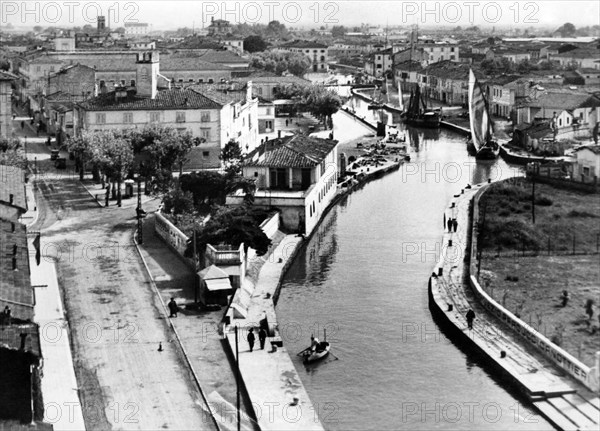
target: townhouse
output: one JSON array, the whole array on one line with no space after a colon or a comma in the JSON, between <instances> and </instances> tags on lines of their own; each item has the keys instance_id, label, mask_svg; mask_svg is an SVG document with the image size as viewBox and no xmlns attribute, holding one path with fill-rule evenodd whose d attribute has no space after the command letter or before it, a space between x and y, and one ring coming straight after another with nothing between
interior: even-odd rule
<instances>
[{"instance_id":1,"label":"townhouse","mask_svg":"<svg viewBox=\"0 0 600 431\"><path fill-rule=\"evenodd\" d=\"M310 60L311 66L310 71L315 72L328 72L328 46L321 43L302 40L295 40L279 46L278 48L285 51L300 53L306 56Z\"/></svg>"},{"instance_id":2,"label":"townhouse","mask_svg":"<svg viewBox=\"0 0 600 431\"><path fill-rule=\"evenodd\" d=\"M244 152L253 151L258 141L258 100L252 96L252 82L248 82L244 87L229 84L199 85L182 88L158 90L158 82L160 78L159 65L159 54L155 52L146 52L137 54L137 74L134 87L118 87L75 105L73 118L75 135L84 130L105 130L139 128L149 125L169 126L181 131L188 131L199 140L199 145L192 150L189 163L184 166L188 169L212 169L220 167L220 151L229 140L236 140Z\"/></svg>"},{"instance_id":3,"label":"townhouse","mask_svg":"<svg viewBox=\"0 0 600 431\"><path fill-rule=\"evenodd\" d=\"M328 140L300 135L295 135L267 141L259 146L256 150L248 155L242 169L244 177L254 180L257 188L254 197L254 206L265 208L275 207L281 210L280 219L285 229L309 235L317 225L325 210L334 198L339 174L338 159L338 141ZM240 190L226 198L227 205L242 205L244 197Z\"/></svg>"}]
</instances>

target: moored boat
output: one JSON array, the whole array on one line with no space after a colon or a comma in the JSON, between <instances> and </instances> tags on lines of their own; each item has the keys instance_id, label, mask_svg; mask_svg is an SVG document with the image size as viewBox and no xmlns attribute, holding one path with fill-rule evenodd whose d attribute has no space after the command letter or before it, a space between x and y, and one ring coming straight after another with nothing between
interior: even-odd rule
<instances>
[{"instance_id":1,"label":"moored boat","mask_svg":"<svg viewBox=\"0 0 600 431\"><path fill-rule=\"evenodd\" d=\"M484 94L472 70L469 70L469 101L470 133L470 141L467 145L472 145L475 152L476 159L485 160L495 159L499 153L499 145L495 140L493 134L493 125L490 117L488 104Z\"/></svg>"},{"instance_id":2,"label":"moored boat","mask_svg":"<svg viewBox=\"0 0 600 431\"><path fill-rule=\"evenodd\" d=\"M304 362L307 363L314 362L324 358L329 354L331 347L330 342L325 341L318 343L318 344L315 350L313 350L310 348L304 351L304 356L303 354Z\"/></svg>"},{"instance_id":3,"label":"moored boat","mask_svg":"<svg viewBox=\"0 0 600 431\"><path fill-rule=\"evenodd\" d=\"M428 109L421 93L418 83L415 90L411 92L409 103L405 115L405 122L406 124L418 127L439 128L441 119L440 110Z\"/></svg>"}]
</instances>

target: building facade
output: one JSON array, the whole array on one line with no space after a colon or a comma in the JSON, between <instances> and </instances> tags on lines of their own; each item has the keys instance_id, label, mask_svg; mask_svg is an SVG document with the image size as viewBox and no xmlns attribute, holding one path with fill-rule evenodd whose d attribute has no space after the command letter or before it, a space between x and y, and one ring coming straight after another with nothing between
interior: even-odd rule
<instances>
[{"instance_id":1,"label":"building facade","mask_svg":"<svg viewBox=\"0 0 600 431\"><path fill-rule=\"evenodd\" d=\"M311 64L310 71L313 72L328 72L328 46L317 42L295 40L293 41L279 46L279 49L291 52L299 53L304 55L309 59Z\"/></svg>"},{"instance_id":2,"label":"building facade","mask_svg":"<svg viewBox=\"0 0 600 431\"><path fill-rule=\"evenodd\" d=\"M243 176L254 180L257 187L254 197L254 205L265 208L275 207L281 210L280 220L285 229L309 235L317 225L325 210L332 201L337 189L337 180L339 175L338 160L338 141L295 135L268 141L249 154L243 168ZM239 192L227 197L227 205L240 205L243 201L243 196Z\"/></svg>"}]
</instances>

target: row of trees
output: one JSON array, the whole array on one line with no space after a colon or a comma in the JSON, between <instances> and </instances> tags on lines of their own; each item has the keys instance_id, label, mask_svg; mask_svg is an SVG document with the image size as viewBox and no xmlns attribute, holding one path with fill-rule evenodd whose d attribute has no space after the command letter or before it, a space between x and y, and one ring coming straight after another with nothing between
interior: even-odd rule
<instances>
[{"instance_id":1,"label":"row of trees","mask_svg":"<svg viewBox=\"0 0 600 431\"><path fill-rule=\"evenodd\" d=\"M303 86L296 84L291 84L276 87L277 98L297 100L300 108L309 112L323 121L327 124L331 124L331 116L339 110L343 103L342 98L334 91L318 85Z\"/></svg>"},{"instance_id":2,"label":"row of trees","mask_svg":"<svg viewBox=\"0 0 600 431\"><path fill-rule=\"evenodd\" d=\"M166 191L171 187L173 177L172 173L174 169L181 168L193 146L199 143L198 139L193 138L190 132L181 132L169 127L150 127L139 130L137 129L120 131L115 130L91 132L85 132L79 137L71 138L67 143L67 149L75 155L82 180L86 166L91 166L95 176L113 185L112 189L120 206L121 200L120 192L122 181L136 173L145 178L147 187L150 186L154 192L161 193Z\"/></svg>"},{"instance_id":3,"label":"row of trees","mask_svg":"<svg viewBox=\"0 0 600 431\"><path fill-rule=\"evenodd\" d=\"M281 75L285 72L287 72L300 77L307 73L310 67L310 61L304 54L284 51L265 51L253 54L251 58L251 67L252 67Z\"/></svg>"}]
</instances>

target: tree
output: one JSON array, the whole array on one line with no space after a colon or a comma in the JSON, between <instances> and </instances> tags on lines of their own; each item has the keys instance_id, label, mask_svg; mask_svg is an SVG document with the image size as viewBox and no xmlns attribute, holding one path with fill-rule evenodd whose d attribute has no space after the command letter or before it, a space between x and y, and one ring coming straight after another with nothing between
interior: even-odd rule
<instances>
[{"instance_id":1,"label":"tree","mask_svg":"<svg viewBox=\"0 0 600 431\"><path fill-rule=\"evenodd\" d=\"M571 37L575 35L576 31L576 30L575 26L571 23L567 22L557 29L557 32L560 32L561 36L564 37Z\"/></svg>"},{"instance_id":2,"label":"tree","mask_svg":"<svg viewBox=\"0 0 600 431\"><path fill-rule=\"evenodd\" d=\"M339 110L342 105L342 99L338 94L321 86L311 86L306 88L303 97L303 102L307 109L314 115L320 117L325 120L326 124L330 124L332 115Z\"/></svg>"},{"instance_id":3,"label":"tree","mask_svg":"<svg viewBox=\"0 0 600 431\"><path fill-rule=\"evenodd\" d=\"M80 180L83 181L86 161L92 159L92 144L93 136L88 132L83 132L81 136L77 137L73 137L69 138L66 144L68 151L74 153L77 158L77 165L79 169Z\"/></svg>"},{"instance_id":4,"label":"tree","mask_svg":"<svg viewBox=\"0 0 600 431\"><path fill-rule=\"evenodd\" d=\"M220 157L225 166L226 172L239 173L240 168L239 165L242 159L242 150L239 143L232 138L224 147L221 152Z\"/></svg>"},{"instance_id":5,"label":"tree","mask_svg":"<svg viewBox=\"0 0 600 431\"><path fill-rule=\"evenodd\" d=\"M39 33L42 32L43 28L42 26L37 25L33 27L33 29L35 33Z\"/></svg>"},{"instance_id":6,"label":"tree","mask_svg":"<svg viewBox=\"0 0 600 431\"><path fill-rule=\"evenodd\" d=\"M207 244L214 244L225 243L237 248L243 243L247 252L248 247L255 249L258 256L263 255L268 251L271 241L260 228L260 223L266 215L265 210L256 210L247 205L237 207L220 207L205 225L196 237L196 247L199 252L203 253ZM190 243L185 254L191 256L194 245Z\"/></svg>"},{"instance_id":7,"label":"tree","mask_svg":"<svg viewBox=\"0 0 600 431\"><path fill-rule=\"evenodd\" d=\"M252 35L245 38L243 42L244 51L251 53L263 51L267 48L267 44L261 36Z\"/></svg>"},{"instance_id":8,"label":"tree","mask_svg":"<svg viewBox=\"0 0 600 431\"><path fill-rule=\"evenodd\" d=\"M175 188L166 193L163 199L163 211L169 214L178 215L188 213L192 213L194 209L194 205L193 196L191 192L185 192L179 188Z\"/></svg>"},{"instance_id":9,"label":"tree","mask_svg":"<svg viewBox=\"0 0 600 431\"><path fill-rule=\"evenodd\" d=\"M10 166L14 166L23 169L27 169L27 160L24 154L20 141L17 139L0 139L0 164Z\"/></svg>"},{"instance_id":10,"label":"tree","mask_svg":"<svg viewBox=\"0 0 600 431\"><path fill-rule=\"evenodd\" d=\"M340 26L333 26L331 32L332 37L344 37L347 31L347 29L342 25Z\"/></svg>"},{"instance_id":11,"label":"tree","mask_svg":"<svg viewBox=\"0 0 600 431\"><path fill-rule=\"evenodd\" d=\"M255 68L264 70L281 75L285 72L291 73L297 76L302 76L307 72L310 66L310 62L307 57L300 53L295 53L284 51L265 51L253 54L251 58L251 66Z\"/></svg>"}]
</instances>

